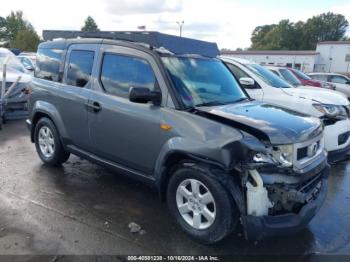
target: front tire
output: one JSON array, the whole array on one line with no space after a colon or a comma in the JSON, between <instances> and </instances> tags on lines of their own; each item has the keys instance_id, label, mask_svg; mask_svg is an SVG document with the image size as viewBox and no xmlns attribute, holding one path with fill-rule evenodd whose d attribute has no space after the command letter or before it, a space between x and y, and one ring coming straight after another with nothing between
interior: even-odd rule
<instances>
[{"instance_id":1,"label":"front tire","mask_svg":"<svg viewBox=\"0 0 350 262\"><path fill-rule=\"evenodd\" d=\"M58 166L67 161L70 155L63 147L60 140L58 131L52 121L45 117L39 120L35 127L34 136L35 140L35 144L37 152L41 160L46 164L50 166Z\"/></svg>"},{"instance_id":2,"label":"front tire","mask_svg":"<svg viewBox=\"0 0 350 262\"><path fill-rule=\"evenodd\" d=\"M167 192L167 200L170 211L179 225L185 232L198 241L205 244L212 244L221 240L233 231L239 219L238 211L232 199L225 189L215 177L207 166L194 163L182 163L177 166L170 179Z\"/></svg>"}]
</instances>

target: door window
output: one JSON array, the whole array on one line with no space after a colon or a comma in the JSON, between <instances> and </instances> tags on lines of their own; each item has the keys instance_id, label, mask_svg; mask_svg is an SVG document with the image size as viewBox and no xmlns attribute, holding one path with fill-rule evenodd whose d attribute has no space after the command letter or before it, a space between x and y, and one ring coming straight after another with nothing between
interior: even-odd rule
<instances>
[{"instance_id":1,"label":"door window","mask_svg":"<svg viewBox=\"0 0 350 262\"><path fill-rule=\"evenodd\" d=\"M94 57L94 53L93 51L89 51L73 50L72 52L71 50L68 66L66 83L69 85L80 87L84 87L88 82L90 78L92 72Z\"/></svg>"},{"instance_id":2,"label":"door window","mask_svg":"<svg viewBox=\"0 0 350 262\"><path fill-rule=\"evenodd\" d=\"M144 87L149 88L152 92L155 88L156 84L156 79L153 71L150 65L146 60L139 58L129 56L113 54L108 54L108 53L104 55L102 66L100 79L104 89L108 93L117 96L125 98L129 98L129 91L130 87Z\"/></svg>"},{"instance_id":3,"label":"door window","mask_svg":"<svg viewBox=\"0 0 350 262\"><path fill-rule=\"evenodd\" d=\"M327 75L310 75L311 78L316 80L323 81L327 81Z\"/></svg>"},{"instance_id":4,"label":"door window","mask_svg":"<svg viewBox=\"0 0 350 262\"><path fill-rule=\"evenodd\" d=\"M35 77L51 81L57 82L61 82L62 78L61 80L60 68L63 62L64 56L64 51L60 49L48 49L42 48L44 49L38 49L37 57L37 61L34 75Z\"/></svg>"},{"instance_id":5,"label":"door window","mask_svg":"<svg viewBox=\"0 0 350 262\"><path fill-rule=\"evenodd\" d=\"M225 64L228 66L230 70L239 82L239 79L244 77L251 78L249 75L237 66L230 63ZM244 86L245 89L259 89L260 87L255 81L255 85L251 87L249 86Z\"/></svg>"},{"instance_id":6,"label":"door window","mask_svg":"<svg viewBox=\"0 0 350 262\"><path fill-rule=\"evenodd\" d=\"M331 76L331 82L342 84L347 84L348 80L344 77L342 76L335 75Z\"/></svg>"}]
</instances>

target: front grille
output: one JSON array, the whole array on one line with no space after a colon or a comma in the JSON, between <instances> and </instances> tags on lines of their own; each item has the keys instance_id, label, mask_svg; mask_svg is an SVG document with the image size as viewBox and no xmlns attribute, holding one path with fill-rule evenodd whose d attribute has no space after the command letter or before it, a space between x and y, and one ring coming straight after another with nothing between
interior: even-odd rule
<instances>
[{"instance_id":1,"label":"front grille","mask_svg":"<svg viewBox=\"0 0 350 262\"><path fill-rule=\"evenodd\" d=\"M302 147L304 148L299 148L297 151L297 159L298 161L302 159L307 157L307 147Z\"/></svg>"},{"instance_id":2,"label":"front grille","mask_svg":"<svg viewBox=\"0 0 350 262\"><path fill-rule=\"evenodd\" d=\"M310 157L310 158L316 155L316 154L319 149L320 145L320 141L318 141L313 143L312 143L308 145L297 149L297 159L298 161L304 159L308 157Z\"/></svg>"},{"instance_id":3,"label":"front grille","mask_svg":"<svg viewBox=\"0 0 350 262\"><path fill-rule=\"evenodd\" d=\"M324 121L323 122L324 126L328 126L333 125L339 121L340 120L335 118L329 119L331 118L326 118L322 120Z\"/></svg>"},{"instance_id":4,"label":"front grille","mask_svg":"<svg viewBox=\"0 0 350 262\"><path fill-rule=\"evenodd\" d=\"M347 132L346 132L338 136L338 145L342 145L346 143L348 140L350 136L350 131L349 131Z\"/></svg>"},{"instance_id":5,"label":"front grille","mask_svg":"<svg viewBox=\"0 0 350 262\"><path fill-rule=\"evenodd\" d=\"M324 147L322 138L322 134L318 136L305 142L295 144L294 147L293 160L293 164L298 170L302 169L308 165L318 157L323 151Z\"/></svg>"}]
</instances>

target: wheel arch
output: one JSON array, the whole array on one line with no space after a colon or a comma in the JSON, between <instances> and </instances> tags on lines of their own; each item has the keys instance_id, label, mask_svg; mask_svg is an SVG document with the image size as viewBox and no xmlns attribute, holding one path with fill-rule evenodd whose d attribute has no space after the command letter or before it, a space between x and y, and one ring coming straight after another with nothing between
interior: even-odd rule
<instances>
[{"instance_id":1,"label":"wheel arch","mask_svg":"<svg viewBox=\"0 0 350 262\"><path fill-rule=\"evenodd\" d=\"M41 101L37 101L34 106L32 111L31 118L32 126L30 134L31 137L31 141L34 142L35 127L41 118L46 117L50 119L58 130L61 139L63 138L61 137L66 137L66 131L62 120L56 107L53 105L47 102Z\"/></svg>"}]
</instances>

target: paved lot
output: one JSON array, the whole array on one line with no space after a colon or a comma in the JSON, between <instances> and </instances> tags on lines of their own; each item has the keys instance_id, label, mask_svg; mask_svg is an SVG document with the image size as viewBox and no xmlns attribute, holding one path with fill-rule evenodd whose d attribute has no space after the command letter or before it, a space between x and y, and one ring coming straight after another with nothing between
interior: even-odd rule
<instances>
[{"instance_id":1,"label":"paved lot","mask_svg":"<svg viewBox=\"0 0 350 262\"><path fill-rule=\"evenodd\" d=\"M329 192L326 204L307 229L293 236L266 239L257 243L245 241L239 231L219 244L208 247L195 243L178 229L169 215L165 204L160 203L156 193L145 186L74 156L62 168L54 169L43 166L36 154L34 145L30 143L24 121L16 121L8 123L0 134L0 254L195 254L310 254L314 253L339 254L350 254L350 165L345 162L335 165L332 169ZM145 230L145 234L131 234L127 225L131 222L136 222Z\"/></svg>"}]
</instances>

